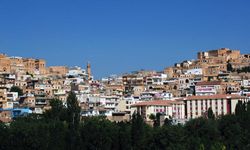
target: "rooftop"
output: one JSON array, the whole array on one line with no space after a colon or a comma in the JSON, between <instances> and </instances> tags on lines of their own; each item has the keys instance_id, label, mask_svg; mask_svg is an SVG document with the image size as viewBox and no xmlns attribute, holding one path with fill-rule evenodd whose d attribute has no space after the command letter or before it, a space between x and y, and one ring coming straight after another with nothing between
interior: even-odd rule
<instances>
[{"instance_id":1,"label":"rooftop","mask_svg":"<svg viewBox=\"0 0 250 150\"><path fill-rule=\"evenodd\" d=\"M212 95L196 96L191 96L179 99L177 100L185 100L183 101L188 100L196 100L211 99L244 99L247 97L243 96L242 96L234 94L228 95L230 94L215 94L217 95Z\"/></svg>"},{"instance_id":2,"label":"rooftop","mask_svg":"<svg viewBox=\"0 0 250 150\"><path fill-rule=\"evenodd\" d=\"M220 81L205 81L203 82L197 82L196 86L197 84L197 86L208 85L220 85L223 83Z\"/></svg>"},{"instance_id":3,"label":"rooftop","mask_svg":"<svg viewBox=\"0 0 250 150\"><path fill-rule=\"evenodd\" d=\"M174 104L184 104L180 101L170 100L153 100L151 101L141 102L130 106L133 106L131 107L144 106L170 106Z\"/></svg>"}]
</instances>

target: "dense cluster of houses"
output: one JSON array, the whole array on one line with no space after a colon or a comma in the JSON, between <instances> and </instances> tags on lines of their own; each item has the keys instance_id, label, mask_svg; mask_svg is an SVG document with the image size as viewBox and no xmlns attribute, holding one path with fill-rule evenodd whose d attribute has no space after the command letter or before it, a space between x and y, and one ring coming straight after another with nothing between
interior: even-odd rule
<instances>
[{"instance_id":1,"label":"dense cluster of houses","mask_svg":"<svg viewBox=\"0 0 250 150\"><path fill-rule=\"evenodd\" d=\"M234 113L236 105L239 101L248 102L250 95L250 72L240 72L240 69L250 67L250 55L244 54L240 54L240 50L232 50L225 48L203 52L199 52L196 60L189 60L178 63L161 71L147 71L143 70L121 75L113 75L99 80L95 80L91 73L91 67L88 62L86 69L79 67L53 66L46 67L46 61L41 59L35 59L16 57L10 57L4 54L0 54L0 121L8 122L16 117L26 115L30 113L43 114L46 110L50 109L49 102L52 99L59 99L66 105L68 93L72 91L76 94L81 110L81 117L105 115L109 119L113 121L129 121L132 115L135 111L141 114L146 121L150 121L150 115L159 113L165 118L170 118L176 123L183 123L189 119L207 115L207 110L211 107L216 117L217 116ZM22 92L15 91L13 87L19 87Z\"/></svg>"}]
</instances>

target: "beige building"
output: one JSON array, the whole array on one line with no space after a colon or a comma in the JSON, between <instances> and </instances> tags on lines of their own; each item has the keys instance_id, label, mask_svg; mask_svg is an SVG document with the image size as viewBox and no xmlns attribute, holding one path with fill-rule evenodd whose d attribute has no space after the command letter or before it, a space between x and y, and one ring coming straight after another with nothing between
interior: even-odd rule
<instances>
[{"instance_id":1,"label":"beige building","mask_svg":"<svg viewBox=\"0 0 250 150\"><path fill-rule=\"evenodd\" d=\"M125 113L126 112L116 112L111 114L113 115L111 116L106 116L108 117L106 118L112 122L129 122L130 120L130 115Z\"/></svg>"},{"instance_id":2,"label":"beige building","mask_svg":"<svg viewBox=\"0 0 250 150\"><path fill-rule=\"evenodd\" d=\"M2 110L4 111L0 111L0 122L8 123L11 122L12 118L11 117L11 111L7 110Z\"/></svg>"},{"instance_id":3,"label":"beige building","mask_svg":"<svg viewBox=\"0 0 250 150\"><path fill-rule=\"evenodd\" d=\"M10 57L10 61L11 65L10 63L11 73L17 73L18 71L19 75L21 73L22 74L26 73L25 70L26 72L25 67L23 61L24 60L20 57Z\"/></svg>"},{"instance_id":4,"label":"beige building","mask_svg":"<svg viewBox=\"0 0 250 150\"><path fill-rule=\"evenodd\" d=\"M232 59L238 59L240 56L240 51L238 50L231 50L227 48L223 48L216 50L212 50L205 52L200 52L197 54L197 58L200 60L203 60L211 58L218 57L225 58L226 61Z\"/></svg>"},{"instance_id":5,"label":"beige building","mask_svg":"<svg viewBox=\"0 0 250 150\"><path fill-rule=\"evenodd\" d=\"M26 107L29 107L34 108L36 106L35 102L36 104L35 97L33 94L27 94L24 98L23 96L23 101L22 105Z\"/></svg>"},{"instance_id":6,"label":"beige building","mask_svg":"<svg viewBox=\"0 0 250 150\"><path fill-rule=\"evenodd\" d=\"M28 73L33 74L36 72L43 75L44 74L46 74L46 61L41 59L24 58L18 57L8 57L8 56L4 54L0 54L0 72L15 73Z\"/></svg>"},{"instance_id":7,"label":"beige building","mask_svg":"<svg viewBox=\"0 0 250 150\"><path fill-rule=\"evenodd\" d=\"M116 95L117 96L122 96L124 91L124 86L122 85L117 84L119 85L105 85L105 95L110 96Z\"/></svg>"},{"instance_id":8,"label":"beige building","mask_svg":"<svg viewBox=\"0 0 250 150\"><path fill-rule=\"evenodd\" d=\"M6 89L0 89L0 108L4 108L2 109L7 108L7 93Z\"/></svg>"},{"instance_id":9,"label":"beige building","mask_svg":"<svg viewBox=\"0 0 250 150\"><path fill-rule=\"evenodd\" d=\"M164 73L168 75L167 76L168 78L172 78L174 75L174 69L171 67L167 67L169 68L165 68Z\"/></svg>"},{"instance_id":10,"label":"beige building","mask_svg":"<svg viewBox=\"0 0 250 150\"><path fill-rule=\"evenodd\" d=\"M205 82L200 82L196 83L195 88L195 95L207 95L222 94L227 94L224 92L226 92L224 83L220 81L203 81Z\"/></svg>"},{"instance_id":11,"label":"beige building","mask_svg":"<svg viewBox=\"0 0 250 150\"><path fill-rule=\"evenodd\" d=\"M148 101L137 103L131 106L131 107L136 109L134 110L141 114L143 118L147 121L151 121L149 117L150 117L151 114L157 115L155 114L160 113L163 115L167 118L172 117L170 118L177 119L184 119L185 117L185 106L183 102L182 101L168 100L151 100L153 101ZM133 113L132 111L131 113Z\"/></svg>"},{"instance_id":12,"label":"beige building","mask_svg":"<svg viewBox=\"0 0 250 150\"><path fill-rule=\"evenodd\" d=\"M48 73L51 75L56 75L63 76L67 74L69 69L65 66L52 66L48 68Z\"/></svg>"},{"instance_id":13,"label":"beige building","mask_svg":"<svg viewBox=\"0 0 250 150\"><path fill-rule=\"evenodd\" d=\"M138 86L134 86L133 89L133 95L136 96L140 96L142 92L146 91L145 90L145 86L143 85L139 86L138 84Z\"/></svg>"},{"instance_id":14,"label":"beige building","mask_svg":"<svg viewBox=\"0 0 250 150\"><path fill-rule=\"evenodd\" d=\"M235 109L238 102L241 101L245 102L249 100L245 97L244 97L237 95L232 95L220 94L216 94L218 95L202 96L192 96L180 99L179 100L179 101L183 101L185 104L185 115L186 119L191 119L196 118L207 115L207 110L211 107L216 117L222 115L231 114L235 113Z\"/></svg>"},{"instance_id":15,"label":"beige building","mask_svg":"<svg viewBox=\"0 0 250 150\"><path fill-rule=\"evenodd\" d=\"M23 59L23 62L25 67L25 71L30 74L34 74L35 72L35 59L29 58L25 58L27 59Z\"/></svg>"},{"instance_id":16,"label":"beige building","mask_svg":"<svg viewBox=\"0 0 250 150\"><path fill-rule=\"evenodd\" d=\"M4 54L0 54L0 72L8 72L9 73L11 69L11 65L10 67L11 63L11 62L9 58Z\"/></svg>"},{"instance_id":17,"label":"beige building","mask_svg":"<svg viewBox=\"0 0 250 150\"><path fill-rule=\"evenodd\" d=\"M46 66L46 61L42 59L36 59L35 62L35 67L36 71L39 71L39 74L43 75L47 73Z\"/></svg>"}]
</instances>

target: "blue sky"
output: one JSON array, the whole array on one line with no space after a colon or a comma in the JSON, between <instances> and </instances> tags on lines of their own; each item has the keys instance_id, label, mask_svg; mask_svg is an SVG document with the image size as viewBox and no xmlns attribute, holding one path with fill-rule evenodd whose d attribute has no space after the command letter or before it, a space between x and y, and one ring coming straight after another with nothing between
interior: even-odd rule
<instances>
[{"instance_id":1,"label":"blue sky","mask_svg":"<svg viewBox=\"0 0 250 150\"><path fill-rule=\"evenodd\" d=\"M160 70L182 60L191 59L196 58L197 51L221 48L226 47L233 49L239 49L244 53L249 53L250 47L250 1L246 0L209 0L205 1L191 0L0 0L0 53L6 53L11 56L16 56L42 58L46 59L48 65L86 66L87 60L91 62L94 74L97 78L111 74L117 74L142 69L151 69Z\"/></svg>"}]
</instances>

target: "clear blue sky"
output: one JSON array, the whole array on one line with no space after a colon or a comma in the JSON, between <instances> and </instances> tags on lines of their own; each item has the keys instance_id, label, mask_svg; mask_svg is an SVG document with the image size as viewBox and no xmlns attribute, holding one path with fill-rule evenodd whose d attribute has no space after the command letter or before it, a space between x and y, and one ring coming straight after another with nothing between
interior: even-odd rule
<instances>
[{"instance_id":1,"label":"clear blue sky","mask_svg":"<svg viewBox=\"0 0 250 150\"><path fill-rule=\"evenodd\" d=\"M91 62L93 70L95 76L99 77L142 69L151 69L160 70L179 61L189 59L196 58L196 52L200 50L206 50L227 47L233 49L239 49L244 53L249 53L250 49L250 0L207 0L206 2L202 0L108 0L0 0L0 52L12 56L33 57L46 59L48 65L85 66L87 61Z\"/></svg>"}]
</instances>

